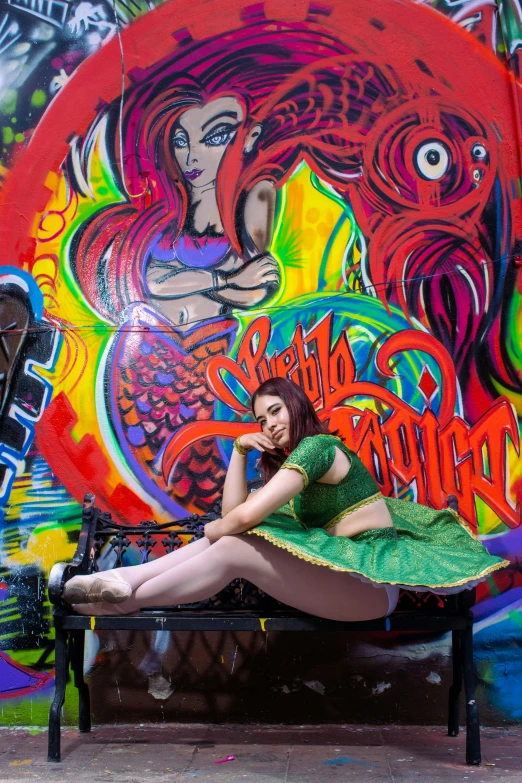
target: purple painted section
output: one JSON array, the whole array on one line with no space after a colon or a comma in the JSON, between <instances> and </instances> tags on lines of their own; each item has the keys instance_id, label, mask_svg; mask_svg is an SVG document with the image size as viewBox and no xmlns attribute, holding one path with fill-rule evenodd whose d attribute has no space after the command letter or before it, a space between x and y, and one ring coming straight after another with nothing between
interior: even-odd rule
<instances>
[{"instance_id":1,"label":"purple painted section","mask_svg":"<svg viewBox=\"0 0 522 783\"><path fill-rule=\"evenodd\" d=\"M41 688L50 682L52 678L52 674L34 672L29 668L12 660L4 653L0 651L0 698L21 697Z\"/></svg>"},{"instance_id":2,"label":"purple painted section","mask_svg":"<svg viewBox=\"0 0 522 783\"><path fill-rule=\"evenodd\" d=\"M162 238L158 237L151 246L151 256L156 260L167 263L176 260L189 268L205 269L213 267L221 263L230 250L230 245L226 237L215 237L209 236L195 237L188 234L183 234L169 247L162 246Z\"/></svg>"}]
</instances>

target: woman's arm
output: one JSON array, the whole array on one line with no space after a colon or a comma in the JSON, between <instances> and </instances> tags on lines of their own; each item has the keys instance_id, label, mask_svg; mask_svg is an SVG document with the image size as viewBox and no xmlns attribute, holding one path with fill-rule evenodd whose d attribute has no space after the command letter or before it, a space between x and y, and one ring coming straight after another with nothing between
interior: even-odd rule
<instances>
[{"instance_id":1,"label":"woman's arm","mask_svg":"<svg viewBox=\"0 0 522 783\"><path fill-rule=\"evenodd\" d=\"M246 477L247 455L241 455L234 447L231 457L227 472L223 489L222 502L222 516L226 515L247 500L248 494Z\"/></svg>"},{"instance_id":2,"label":"woman's arm","mask_svg":"<svg viewBox=\"0 0 522 783\"><path fill-rule=\"evenodd\" d=\"M244 532L258 525L269 515L278 509L302 491L304 487L304 478L297 470L279 470L267 484L248 498L248 502L244 502L232 510L221 519L208 523L205 527L205 534L212 542L226 535L236 535Z\"/></svg>"},{"instance_id":3,"label":"woman's arm","mask_svg":"<svg viewBox=\"0 0 522 783\"><path fill-rule=\"evenodd\" d=\"M209 293L209 297L217 301L234 306L257 306L272 296L277 291L280 281L279 267L276 261L270 254L266 253L253 258L244 262L237 272L223 274L224 280L218 289ZM222 279L218 271L217 276Z\"/></svg>"},{"instance_id":4,"label":"woman's arm","mask_svg":"<svg viewBox=\"0 0 522 783\"><path fill-rule=\"evenodd\" d=\"M211 298L227 305L249 307L258 306L275 295L280 283L280 275L277 261L266 251L270 244L274 219L276 195L273 183L266 179L255 184L248 194L244 206L241 238L243 246L243 258L238 257L233 251L222 268L226 282L223 287L210 294Z\"/></svg>"},{"instance_id":5,"label":"woman's arm","mask_svg":"<svg viewBox=\"0 0 522 783\"><path fill-rule=\"evenodd\" d=\"M205 526L205 535L211 540L216 540L225 535L234 535L242 533L261 523L268 516L302 491L307 484L316 482L337 483L348 473L350 465L348 457L338 448L333 437L318 436L304 438L292 452L286 463L264 487L256 492L252 498L238 506L224 517ZM253 436L241 436L246 439Z\"/></svg>"},{"instance_id":6,"label":"woman's arm","mask_svg":"<svg viewBox=\"0 0 522 783\"><path fill-rule=\"evenodd\" d=\"M222 497L222 513L223 517L249 499L246 478L247 456L248 452L255 449L261 452L266 450L275 455L276 451L270 440L261 432L244 434L238 438L240 446L246 453L241 455L234 446L231 458L227 472Z\"/></svg>"},{"instance_id":7,"label":"woman's arm","mask_svg":"<svg viewBox=\"0 0 522 783\"><path fill-rule=\"evenodd\" d=\"M161 263L151 263L147 269L146 276L147 286L152 299L173 300L180 299L197 294L204 294L215 301L234 306L252 306L260 304L275 293L279 284L279 269L276 261L268 253L244 262L235 253L233 259L230 255L231 271L227 271L226 267L213 270L200 270L183 268L177 262Z\"/></svg>"},{"instance_id":8,"label":"woman's arm","mask_svg":"<svg viewBox=\"0 0 522 783\"><path fill-rule=\"evenodd\" d=\"M188 269L177 262L162 263L158 262L151 262L148 267L146 273L147 286L152 298L165 299L178 299L197 293L207 293L225 285L224 281L216 279L211 270Z\"/></svg>"}]
</instances>

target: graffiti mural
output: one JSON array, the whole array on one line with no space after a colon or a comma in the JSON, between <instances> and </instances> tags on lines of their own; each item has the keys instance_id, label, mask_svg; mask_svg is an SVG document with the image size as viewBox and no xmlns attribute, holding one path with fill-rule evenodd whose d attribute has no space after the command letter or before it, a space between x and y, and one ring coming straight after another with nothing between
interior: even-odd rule
<instances>
[{"instance_id":1,"label":"graffiti mural","mask_svg":"<svg viewBox=\"0 0 522 783\"><path fill-rule=\"evenodd\" d=\"M175 2L10 2L0 18L0 103L3 113L1 232L4 262L0 275L0 355L1 639L6 701L33 690L45 723L52 642L44 584L52 564L73 554L82 497L89 490L116 519L165 521L208 510L220 495L234 437L250 425L247 400L258 384L270 376L286 376L302 385L319 413L364 460L385 494L411 498L439 509L455 493L463 516L494 553L510 559L514 565L480 586L478 642L488 637L493 622L519 634L521 489L520 424L522 391L521 300L518 271L522 258L520 47L522 16L519 0L510 0L500 12L494 2L377 0L363 9L355 2L254 4L231 0L210 21L196 2L181 14ZM510 719L520 718L513 698L487 673L489 700Z\"/></svg>"}]
</instances>

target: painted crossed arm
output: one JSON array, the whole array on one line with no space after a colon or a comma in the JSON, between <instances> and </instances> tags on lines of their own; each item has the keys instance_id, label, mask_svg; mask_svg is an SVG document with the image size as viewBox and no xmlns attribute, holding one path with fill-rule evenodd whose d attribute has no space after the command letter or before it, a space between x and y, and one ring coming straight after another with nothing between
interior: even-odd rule
<instances>
[{"instance_id":1,"label":"painted crossed arm","mask_svg":"<svg viewBox=\"0 0 522 783\"><path fill-rule=\"evenodd\" d=\"M188 269L177 261L167 263L152 261L147 270L147 284L151 297L157 299L180 299L197 294L204 294L215 300L225 304L240 305L259 304L277 289L280 278L277 262L268 254L261 254L245 262L238 258L243 265L230 271L221 268L217 270L199 269Z\"/></svg>"}]
</instances>

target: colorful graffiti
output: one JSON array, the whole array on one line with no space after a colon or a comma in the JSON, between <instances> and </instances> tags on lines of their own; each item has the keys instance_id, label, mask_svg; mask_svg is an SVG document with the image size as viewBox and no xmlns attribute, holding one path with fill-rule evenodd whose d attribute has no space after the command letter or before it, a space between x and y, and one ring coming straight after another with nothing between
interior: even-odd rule
<instances>
[{"instance_id":1,"label":"colorful graffiti","mask_svg":"<svg viewBox=\"0 0 522 783\"><path fill-rule=\"evenodd\" d=\"M0 25L0 53L4 183L0 219L4 264L0 278L0 489L3 512L0 547L5 593L0 616L4 666L19 666L31 689L46 688L50 649L49 610L42 588L52 563L73 553L81 498L89 490L116 519L164 521L209 509L220 495L234 436L249 425L248 397L262 379L283 374L302 385L318 411L371 468L383 491L441 508L456 493L462 514L490 548L513 560L513 567L480 587L479 606L485 630L491 615L519 629L518 610L522 469L520 458L521 375L519 266L522 261L522 230L519 63L522 13L517 0L499 10L492 2L379 0L362 9L357 2L253 4L230 0L211 21L195 3L180 16L176 3L54 2L46 5L10 0ZM519 717L511 700L494 695L510 719ZM26 608L34 622L28 638Z\"/></svg>"}]
</instances>

